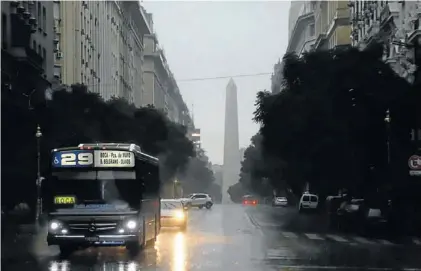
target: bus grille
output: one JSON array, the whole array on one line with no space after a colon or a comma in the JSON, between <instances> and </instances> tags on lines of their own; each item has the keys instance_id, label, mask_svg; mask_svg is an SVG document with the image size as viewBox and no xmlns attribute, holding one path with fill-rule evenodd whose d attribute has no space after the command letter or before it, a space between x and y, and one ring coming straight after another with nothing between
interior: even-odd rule
<instances>
[{"instance_id":1,"label":"bus grille","mask_svg":"<svg viewBox=\"0 0 421 271\"><path fill-rule=\"evenodd\" d=\"M69 230L73 233L84 233L82 232L102 233L104 234L110 232L114 232L118 226L117 222L88 222L90 223L85 222L81 222L75 223L77 222L71 222L73 223L68 223Z\"/></svg>"}]
</instances>

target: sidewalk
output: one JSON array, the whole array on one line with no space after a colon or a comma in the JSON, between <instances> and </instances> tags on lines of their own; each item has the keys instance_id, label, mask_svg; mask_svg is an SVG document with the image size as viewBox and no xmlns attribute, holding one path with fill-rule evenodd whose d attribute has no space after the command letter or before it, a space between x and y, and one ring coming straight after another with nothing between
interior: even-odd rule
<instances>
[{"instance_id":1,"label":"sidewalk","mask_svg":"<svg viewBox=\"0 0 421 271\"><path fill-rule=\"evenodd\" d=\"M20 229L14 229L6 228L4 234L3 238L2 236L1 253L2 263L9 264L7 263L25 261L34 257L31 254L30 249L32 241L34 234L33 232L20 232ZM28 230L32 230L34 228L31 226L27 227L23 226L24 231Z\"/></svg>"}]
</instances>

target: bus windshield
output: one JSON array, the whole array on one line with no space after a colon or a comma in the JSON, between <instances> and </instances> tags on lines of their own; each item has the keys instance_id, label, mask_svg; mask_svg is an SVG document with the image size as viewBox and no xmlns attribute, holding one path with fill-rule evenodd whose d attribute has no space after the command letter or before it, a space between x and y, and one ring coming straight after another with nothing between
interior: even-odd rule
<instances>
[{"instance_id":1,"label":"bus windshield","mask_svg":"<svg viewBox=\"0 0 421 271\"><path fill-rule=\"evenodd\" d=\"M133 171L99 171L77 172L55 172L47 181L44 185L44 196L47 200L46 204L58 204L53 200L57 197L69 197L74 198L73 204L67 204L67 207L71 207L75 204L83 204L96 203L111 204L119 202L125 202L131 207L136 207L139 203L139 199L142 192L143 185L141 181L136 179L136 173ZM139 191L136 193L133 191Z\"/></svg>"}]
</instances>

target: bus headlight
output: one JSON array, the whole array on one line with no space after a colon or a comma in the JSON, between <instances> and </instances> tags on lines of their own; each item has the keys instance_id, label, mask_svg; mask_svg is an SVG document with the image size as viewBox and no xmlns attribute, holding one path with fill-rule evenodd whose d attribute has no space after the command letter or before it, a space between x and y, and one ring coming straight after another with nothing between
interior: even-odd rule
<instances>
[{"instance_id":1,"label":"bus headlight","mask_svg":"<svg viewBox=\"0 0 421 271\"><path fill-rule=\"evenodd\" d=\"M176 212L175 215L176 219L180 220L184 220L185 216L184 212L180 211Z\"/></svg>"},{"instance_id":2,"label":"bus headlight","mask_svg":"<svg viewBox=\"0 0 421 271\"><path fill-rule=\"evenodd\" d=\"M135 229L137 225L136 221L134 220L130 220L126 223L126 227L131 230Z\"/></svg>"},{"instance_id":3,"label":"bus headlight","mask_svg":"<svg viewBox=\"0 0 421 271\"><path fill-rule=\"evenodd\" d=\"M56 221L51 221L49 227L52 231L54 231L60 228L61 226L60 222Z\"/></svg>"}]
</instances>

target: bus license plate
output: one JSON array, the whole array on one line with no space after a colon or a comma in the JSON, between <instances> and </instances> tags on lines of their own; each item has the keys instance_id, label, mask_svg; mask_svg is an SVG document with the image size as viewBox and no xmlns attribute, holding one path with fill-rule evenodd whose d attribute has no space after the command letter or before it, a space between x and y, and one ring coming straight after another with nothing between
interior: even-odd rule
<instances>
[{"instance_id":1,"label":"bus license plate","mask_svg":"<svg viewBox=\"0 0 421 271\"><path fill-rule=\"evenodd\" d=\"M99 241L99 237L97 236L93 236L89 237L85 237L85 240L89 242L98 242Z\"/></svg>"},{"instance_id":2,"label":"bus license plate","mask_svg":"<svg viewBox=\"0 0 421 271\"><path fill-rule=\"evenodd\" d=\"M75 204L76 201L74 196L56 196L54 199L54 203L57 204Z\"/></svg>"}]
</instances>

